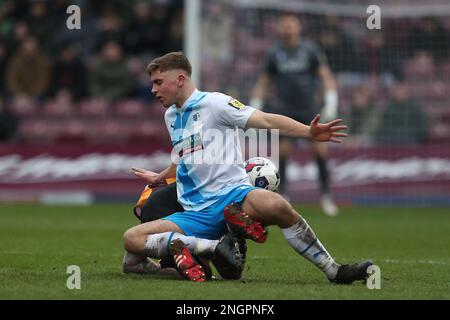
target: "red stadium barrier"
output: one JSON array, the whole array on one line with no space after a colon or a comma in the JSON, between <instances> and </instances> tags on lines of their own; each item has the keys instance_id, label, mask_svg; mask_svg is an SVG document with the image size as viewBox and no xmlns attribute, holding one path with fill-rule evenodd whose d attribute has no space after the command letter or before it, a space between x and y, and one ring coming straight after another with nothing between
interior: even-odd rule
<instances>
[{"instance_id":1,"label":"red stadium barrier","mask_svg":"<svg viewBox=\"0 0 450 320\"><path fill-rule=\"evenodd\" d=\"M170 159L167 147L162 145L134 145L128 146L91 146L87 147L63 146L46 147L42 146L0 146L0 201L39 201L45 194L47 198L58 199L58 193L62 198L87 199L81 195L89 195L88 199L101 200L135 200L145 183L134 176L129 169L133 166L142 167L157 171L165 168ZM349 148L344 145L330 150L330 166L332 170L333 192L338 202L359 203L450 204L450 150L437 145L416 147L385 147ZM317 200L318 194L316 178L316 168L306 147L301 145L295 155L294 160L288 168L288 176L291 181L289 190L293 200L297 202L309 203Z\"/></svg>"}]
</instances>

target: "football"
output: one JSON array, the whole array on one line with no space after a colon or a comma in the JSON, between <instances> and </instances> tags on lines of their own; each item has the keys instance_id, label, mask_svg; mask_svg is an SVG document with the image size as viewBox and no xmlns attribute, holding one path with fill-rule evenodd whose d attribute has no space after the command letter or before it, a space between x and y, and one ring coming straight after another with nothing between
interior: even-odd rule
<instances>
[{"instance_id":1,"label":"football","mask_svg":"<svg viewBox=\"0 0 450 320\"><path fill-rule=\"evenodd\" d=\"M278 170L274 164L268 159L261 157L255 157L247 160L244 164L245 169L247 173L250 178L251 182L254 186L266 189L272 191L276 191L280 183L280 179L279 175Z\"/></svg>"}]
</instances>

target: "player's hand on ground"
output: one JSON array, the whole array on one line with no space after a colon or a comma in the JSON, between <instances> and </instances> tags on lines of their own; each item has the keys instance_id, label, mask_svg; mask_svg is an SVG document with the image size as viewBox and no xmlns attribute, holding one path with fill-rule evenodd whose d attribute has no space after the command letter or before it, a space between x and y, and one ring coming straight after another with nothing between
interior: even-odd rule
<instances>
[{"instance_id":1,"label":"player's hand on ground","mask_svg":"<svg viewBox=\"0 0 450 320\"><path fill-rule=\"evenodd\" d=\"M323 124L319 123L320 117L319 113L311 122L310 127L310 131L312 139L319 141L329 141L337 143L341 143L342 142L341 138L347 137L347 133L337 132L339 131L348 129L346 125L338 125L344 120L340 119L337 119Z\"/></svg>"},{"instance_id":2,"label":"player's hand on ground","mask_svg":"<svg viewBox=\"0 0 450 320\"><path fill-rule=\"evenodd\" d=\"M145 169L134 167L131 168L131 169L136 176L143 179L144 180L148 183L151 184L158 182L159 179L158 178L159 174Z\"/></svg>"}]
</instances>

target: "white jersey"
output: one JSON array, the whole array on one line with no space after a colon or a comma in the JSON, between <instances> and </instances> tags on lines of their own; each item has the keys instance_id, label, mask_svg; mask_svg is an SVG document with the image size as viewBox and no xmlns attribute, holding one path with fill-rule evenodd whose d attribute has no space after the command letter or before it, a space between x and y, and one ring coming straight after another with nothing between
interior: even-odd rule
<instances>
[{"instance_id":1,"label":"white jersey","mask_svg":"<svg viewBox=\"0 0 450 320\"><path fill-rule=\"evenodd\" d=\"M244 129L249 118L255 109L245 105L227 95L220 93L201 92L196 89L182 107L178 108L174 105L168 108L165 114L165 121L171 137L173 148L172 155L179 155L177 169L177 186L178 200L185 210L192 210L199 211L212 205L231 190L240 185L252 185L244 169L242 156L238 133L238 128Z\"/></svg>"}]
</instances>

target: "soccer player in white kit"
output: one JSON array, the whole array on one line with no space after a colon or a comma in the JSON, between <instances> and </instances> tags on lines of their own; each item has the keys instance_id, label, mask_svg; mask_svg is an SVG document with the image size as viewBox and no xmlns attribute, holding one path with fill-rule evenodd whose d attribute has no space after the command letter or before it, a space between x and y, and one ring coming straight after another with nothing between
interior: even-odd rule
<instances>
[{"instance_id":1,"label":"soccer player in white kit","mask_svg":"<svg viewBox=\"0 0 450 320\"><path fill-rule=\"evenodd\" d=\"M173 164L155 176L155 182L170 176L176 171L178 200L186 211L175 213L162 219L135 226L125 232L124 243L126 251L138 258L146 257L159 258L172 253L182 276L193 281L205 281L205 274L190 254L224 260L237 269L243 266L239 251L232 238L226 231L223 213L225 207L231 203L238 203L249 217L266 225L277 225L292 248L319 268L332 283L351 283L356 280L364 280L367 276L367 269L372 263L368 261L359 264L345 265L337 264L318 239L308 224L281 195L252 186L243 167L240 146L237 137L237 128L279 129L282 135L339 143L346 134L337 131L348 129L339 119L323 124L319 124L320 115L316 116L308 126L284 116L266 113L245 105L225 94L202 92L196 89L191 79L191 66L187 58L180 52L173 52L153 60L147 67L152 83L152 93L166 107L165 122L170 134L174 151L178 157L178 164ZM217 149L218 136L222 147Z\"/></svg>"}]
</instances>

